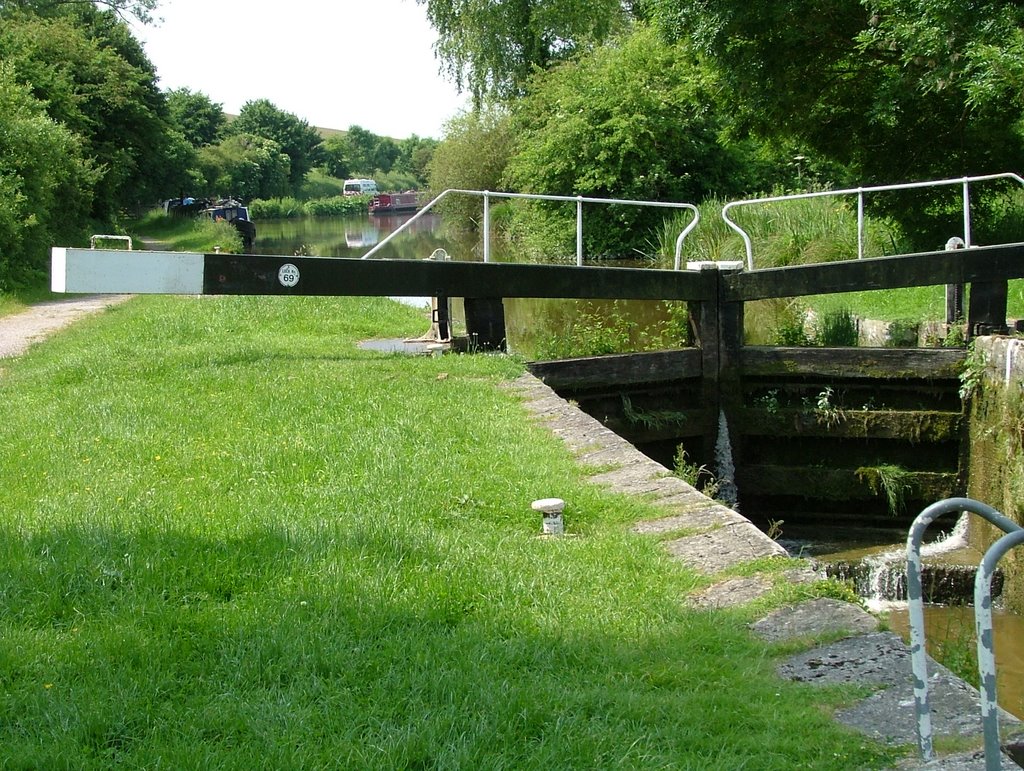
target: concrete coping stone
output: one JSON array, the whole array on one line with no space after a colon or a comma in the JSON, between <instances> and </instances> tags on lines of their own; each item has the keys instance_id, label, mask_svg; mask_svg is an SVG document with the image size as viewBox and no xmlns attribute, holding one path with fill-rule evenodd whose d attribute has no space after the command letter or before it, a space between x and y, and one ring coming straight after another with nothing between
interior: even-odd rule
<instances>
[{"instance_id":1,"label":"concrete coping stone","mask_svg":"<svg viewBox=\"0 0 1024 771\"><path fill-rule=\"evenodd\" d=\"M829 598L819 598L777 609L751 625L752 631L761 638L773 642L816 637L827 634L843 634L850 636L877 631L878 619L854 604Z\"/></svg>"}]
</instances>

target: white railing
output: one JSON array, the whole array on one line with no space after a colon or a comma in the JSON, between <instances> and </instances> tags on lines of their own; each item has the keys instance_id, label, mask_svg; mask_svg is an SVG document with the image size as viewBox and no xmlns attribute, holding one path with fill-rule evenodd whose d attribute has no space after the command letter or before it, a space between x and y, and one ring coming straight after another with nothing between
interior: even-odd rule
<instances>
[{"instance_id":1,"label":"white railing","mask_svg":"<svg viewBox=\"0 0 1024 771\"><path fill-rule=\"evenodd\" d=\"M965 248L971 248L970 183L1000 179L1012 179L1024 186L1024 178L1014 173L996 174L932 181L855 188L851 189L822 191L818 192L736 201L726 204L722 210L722 216L727 225L742 236L745 245L747 266L747 270L754 270L752 242L749 236L742 228L729 218L729 212L736 207L829 196L857 195L858 247L858 260L864 256L864 195L869 193L957 185L962 185L963 194L963 219Z\"/></svg>"},{"instance_id":2,"label":"white railing","mask_svg":"<svg viewBox=\"0 0 1024 771\"><path fill-rule=\"evenodd\" d=\"M127 244L127 250L132 251L132 240L130 236L124 235L115 235L97 234L90 237L90 249L95 249L97 241L102 240L108 240L125 241Z\"/></svg>"},{"instance_id":3,"label":"white railing","mask_svg":"<svg viewBox=\"0 0 1024 771\"><path fill-rule=\"evenodd\" d=\"M685 209L693 212L693 219L677 237L675 247L675 269L679 270L681 266L681 253L684 239L699 223L699 211L695 205L687 203L666 202L597 198L578 196L564 196L484 191L459 189L447 189L424 206L412 217L366 253L361 259L368 259L392 239L429 211L437 203L449 195L458 194L483 198L483 262L490 262L490 203L492 198L524 199L571 202L576 202L576 261L578 266L584 266L583 244L583 224L582 207L584 203L610 204Z\"/></svg>"}]
</instances>

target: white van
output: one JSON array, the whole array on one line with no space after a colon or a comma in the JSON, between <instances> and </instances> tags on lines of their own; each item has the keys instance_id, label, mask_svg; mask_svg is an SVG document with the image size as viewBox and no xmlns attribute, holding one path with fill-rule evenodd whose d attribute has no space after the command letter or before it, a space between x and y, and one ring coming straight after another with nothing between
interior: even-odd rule
<instances>
[{"instance_id":1,"label":"white van","mask_svg":"<svg viewBox=\"0 0 1024 771\"><path fill-rule=\"evenodd\" d=\"M345 196L365 194L375 195L378 191L377 186L374 180L358 178L359 179L345 179L343 191Z\"/></svg>"}]
</instances>

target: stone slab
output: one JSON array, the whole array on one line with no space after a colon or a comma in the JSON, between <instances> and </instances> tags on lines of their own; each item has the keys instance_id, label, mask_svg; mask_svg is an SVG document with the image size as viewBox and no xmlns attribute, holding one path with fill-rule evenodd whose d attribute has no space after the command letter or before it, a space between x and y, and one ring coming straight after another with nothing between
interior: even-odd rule
<instances>
[{"instance_id":1,"label":"stone slab","mask_svg":"<svg viewBox=\"0 0 1024 771\"><path fill-rule=\"evenodd\" d=\"M714 574L759 558L774 556L786 556L785 550L747 521L738 524L722 527L706 532L666 542L666 547L671 554L688 566L705 574Z\"/></svg>"},{"instance_id":2,"label":"stone slab","mask_svg":"<svg viewBox=\"0 0 1024 771\"><path fill-rule=\"evenodd\" d=\"M828 634L842 634L853 635L877 631L878 622L875 617L853 604L828 598L820 598L778 609L751 625L752 631L761 638L773 642L800 639Z\"/></svg>"}]
</instances>

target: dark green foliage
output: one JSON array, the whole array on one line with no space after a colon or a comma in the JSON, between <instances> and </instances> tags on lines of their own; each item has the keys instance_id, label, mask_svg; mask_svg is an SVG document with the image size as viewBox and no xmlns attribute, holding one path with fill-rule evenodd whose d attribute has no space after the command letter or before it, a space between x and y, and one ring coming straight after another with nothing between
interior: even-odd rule
<instances>
[{"instance_id":1,"label":"dark green foliage","mask_svg":"<svg viewBox=\"0 0 1024 771\"><path fill-rule=\"evenodd\" d=\"M1020 169L1024 156L1019 118L1022 110L1022 12L1018 3L1007 0L931 0L922 3L905 0L828 0L791 0L770 4L733 0L651 0L652 16L667 39L695 44L712 59L724 78L739 132L806 144L813 163L824 157L845 166L856 185L942 178ZM955 225L956 203L949 194L919 191L881 199L874 206L898 218L918 248L934 248L950 235L950 219Z\"/></svg>"},{"instance_id":2,"label":"dark green foliage","mask_svg":"<svg viewBox=\"0 0 1024 771\"><path fill-rule=\"evenodd\" d=\"M815 338L816 345L827 347L837 347L856 346L858 342L858 332L856 319L848 308L838 308L823 312L816 323Z\"/></svg>"},{"instance_id":3,"label":"dark green foliage","mask_svg":"<svg viewBox=\"0 0 1024 771\"><path fill-rule=\"evenodd\" d=\"M78 136L83 153L99 173L93 184L91 217L104 223L112 220L123 210L156 199L162 189L180 185L182 169L175 165L183 149L169 122L165 99L156 86L156 72L125 24L110 12L100 12L87 2L47 7L51 15L39 16L18 13L0 6L0 58L9 63L17 80L30 85L34 97L45 102L47 115Z\"/></svg>"},{"instance_id":4,"label":"dark green foliage","mask_svg":"<svg viewBox=\"0 0 1024 771\"><path fill-rule=\"evenodd\" d=\"M538 193L646 200L698 201L713 192L740 189L737 155L718 141L725 124L709 107L715 88L714 77L682 46L667 46L650 30L639 30L618 44L604 46L586 57L537 76L528 93L512 110L516 144L505 179L512 189ZM586 255L633 255L663 218L661 210L628 206L603 208L586 222ZM574 208L537 205L552 217L574 218Z\"/></svg>"},{"instance_id":5,"label":"dark green foliage","mask_svg":"<svg viewBox=\"0 0 1024 771\"><path fill-rule=\"evenodd\" d=\"M203 194L217 196L236 196L246 199L258 197L269 198L287 194L290 189L290 158L274 140L253 134L235 133L220 143L203 147L199 152L199 164L206 181Z\"/></svg>"},{"instance_id":6,"label":"dark green foliage","mask_svg":"<svg viewBox=\"0 0 1024 771\"><path fill-rule=\"evenodd\" d=\"M219 140L226 124L226 119L220 104L214 102L207 96L199 92L193 92L186 88L180 88L167 92L166 96L170 115L176 127L192 145L197 148L213 144Z\"/></svg>"},{"instance_id":7,"label":"dark green foliage","mask_svg":"<svg viewBox=\"0 0 1024 771\"><path fill-rule=\"evenodd\" d=\"M72 241L80 237L79 224L89 212L92 186L98 174L83 154L80 139L65 127L46 116L44 104L33 97L27 87L17 83L12 65L0 61L0 201L0 291L36 282L44 275L50 245L60 240Z\"/></svg>"},{"instance_id":8,"label":"dark green foliage","mask_svg":"<svg viewBox=\"0 0 1024 771\"><path fill-rule=\"evenodd\" d=\"M265 98L246 102L235 120L230 124L229 131L231 135L249 134L272 140L289 159L288 181L294 187L300 184L307 173L319 159L320 135L306 121L278 108Z\"/></svg>"}]
</instances>

